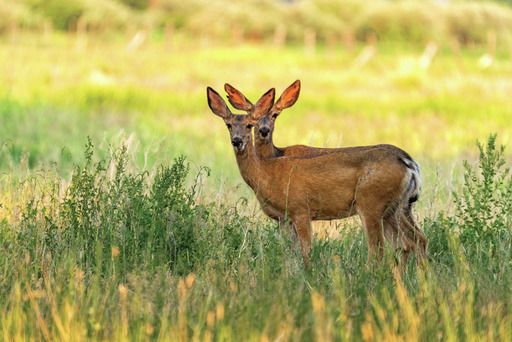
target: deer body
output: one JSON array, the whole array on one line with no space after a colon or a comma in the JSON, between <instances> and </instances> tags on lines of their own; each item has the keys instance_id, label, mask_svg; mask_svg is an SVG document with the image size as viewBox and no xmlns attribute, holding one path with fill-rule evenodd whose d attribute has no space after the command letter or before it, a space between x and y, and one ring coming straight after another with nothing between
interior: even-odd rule
<instances>
[{"instance_id":1,"label":"deer body","mask_svg":"<svg viewBox=\"0 0 512 342\"><path fill-rule=\"evenodd\" d=\"M267 157L258 154L253 144L251 128L268 115L273 104L275 93L273 89L261 97L249 115L236 115L231 113L222 98L212 89L208 87L208 98L210 107L215 114L223 118L229 130L238 166L243 179L253 190L265 213L271 217L281 221L287 216L292 223L298 236L305 265L309 268L309 253L311 246L311 220L339 219L358 214L363 222L369 245L369 259L382 257L384 235L397 248L404 249L405 261L410 250L417 249L419 255L424 255L426 240L416 226L408 221L410 202L418 197L420 185L415 169L416 163L403 150L391 145L382 145L342 148L312 156L297 156ZM404 229L396 224L398 218L408 223Z\"/></svg>"},{"instance_id":2,"label":"deer body","mask_svg":"<svg viewBox=\"0 0 512 342\"><path fill-rule=\"evenodd\" d=\"M246 182L254 191L262 206L270 206L282 213L288 212L291 218L305 212L311 220L326 220L346 218L357 213L357 207L361 201L360 210L371 209L363 197L370 191L374 196L373 202L384 204L382 210L399 204L408 182L413 175L407 168L392 160L396 156L388 154L396 152L387 145L347 148L335 153L318 156L314 158L301 157L267 158L262 157L249 147L245 157L237 157L238 166L242 176Z\"/></svg>"}]
</instances>

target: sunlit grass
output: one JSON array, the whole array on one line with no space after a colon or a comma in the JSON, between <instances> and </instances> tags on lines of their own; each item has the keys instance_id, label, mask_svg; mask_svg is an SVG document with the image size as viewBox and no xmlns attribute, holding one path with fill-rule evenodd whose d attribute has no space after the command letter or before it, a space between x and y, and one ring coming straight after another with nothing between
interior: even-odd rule
<instances>
[{"instance_id":1,"label":"sunlit grass","mask_svg":"<svg viewBox=\"0 0 512 342\"><path fill-rule=\"evenodd\" d=\"M58 166L46 165L42 170L32 171L23 162L19 169L24 181L13 184L6 178L1 179L2 206L0 210L0 303L2 314L0 333L3 340L170 340L347 340L352 341L411 340L509 340L512 335L510 251L510 241L492 239L496 254L490 259L483 240L474 244L461 246L456 220L445 200L419 210L420 224L429 239L429 261L425 269L418 269L411 263L403 279L390 271L395 262L391 248L386 248L382 267L372 268L366 265L367 248L364 235L357 220L344 221L335 228L330 224L327 234L314 237L311 255L312 271L304 271L300 252L286 232L278 232L277 226L262 218L258 209L241 199L238 192L218 191L215 197L203 196L203 181L195 177L196 171L190 168L191 185L185 185L186 162L174 159L172 166L156 165L138 166L138 142L133 136L105 141L109 146L83 148L85 164L75 169L71 180L60 175ZM447 180L426 178L430 187L441 186ZM503 189L504 204L509 206L511 193ZM421 201L440 200L433 191ZM511 175L501 174L508 182L512 190Z\"/></svg>"}]
</instances>

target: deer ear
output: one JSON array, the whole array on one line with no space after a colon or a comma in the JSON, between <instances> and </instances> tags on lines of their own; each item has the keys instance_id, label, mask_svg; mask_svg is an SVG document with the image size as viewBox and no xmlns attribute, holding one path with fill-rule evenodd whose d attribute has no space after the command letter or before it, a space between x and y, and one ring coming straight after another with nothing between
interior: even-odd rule
<instances>
[{"instance_id":1,"label":"deer ear","mask_svg":"<svg viewBox=\"0 0 512 342\"><path fill-rule=\"evenodd\" d=\"M292 106L295 104L299 96L300 92L300 80L297 80L287 88L282 94L274 106L274 109L279 113L283 110Z\"/></svg>"},{"instance_id":2,"label":"deer ear","mask_svg":"<svg viewBox=\"0 0 512 342\"><path fill-rule=\"evenodd\" d=\"M254 110L254 105L239 91L227 83L225 85L225 90L228 94L228 99L232 106L238 110L242 110L246 112L250 112Z\"/></svg>"},{"instance_id":3,"label":"deer ear","mask_svg":"<svg viewBox=\"0 0 512 342\"><path fill-rule=\"evenodd\" d=\"M230 111L225 102L219 94L211 88L207 86L207 92L208 104L213 113L220 117L224 119L232 115Z\"/></svg>"},{"instance_id":4,"label":"deer ear","mask_svg":"<svg viewBox=\"0 0 512 342\"><path fill-rule=\"evenodd\" d=\"M268 114L269 111L272 107L274 103L275 97L275 90L276 89L272 88L259 99L255 106L254 110L252 114L252 118L257 120L258 119Z\"/></svg>"}]
</instances>

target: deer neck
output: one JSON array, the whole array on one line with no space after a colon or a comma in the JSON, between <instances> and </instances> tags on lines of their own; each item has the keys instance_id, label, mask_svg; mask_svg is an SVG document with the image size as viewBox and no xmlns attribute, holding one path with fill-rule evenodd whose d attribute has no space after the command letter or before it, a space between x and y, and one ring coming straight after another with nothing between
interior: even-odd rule
<instances>
[{"instance_id":1,"label":"deer neck","mask_svg":"<svg viewBox=\"0 0 512 342\"><path fill-rule=\"evenodd\" d=\"M238 167L241 174L245 182L256 192L259 185L262 181L261 176L263 171L260 164L260 159L257 154L253 144L252 136L247 143L245 150L241 152L235 152Z\"/></svg>"},{"instance_id":2,"label":"deer neck","mask_svg":"<svg viewBox=\"0 0 512 342\"><path fill-rule=\"evenodd\" d=\"M278 149L273 143L273 137L271 132L269 137L270 138L265 140L261 139L255 139L255 149L258 155L262 156L263 157L274 157L278 156Z\"/></svg>"}]
</instances>

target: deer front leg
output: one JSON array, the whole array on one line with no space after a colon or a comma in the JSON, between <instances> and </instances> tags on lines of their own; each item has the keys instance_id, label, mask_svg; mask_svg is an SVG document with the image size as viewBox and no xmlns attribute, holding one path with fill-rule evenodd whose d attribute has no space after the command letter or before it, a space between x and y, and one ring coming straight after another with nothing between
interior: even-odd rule
<instances>
[{"instance_id":1,"label":"deer front leg","mask_svg":"<svg viewBox=\"0 0 512 342\"><path fill-rule=\"evenodd\" d=\"M301 248L301 253L303 257L305 268L308 269L310 268L310 262L309 253L311 249L311 222L308 216L301 216L292 218L292 222L296 232L297 233Z\"/></svg>"}]
</instances>

